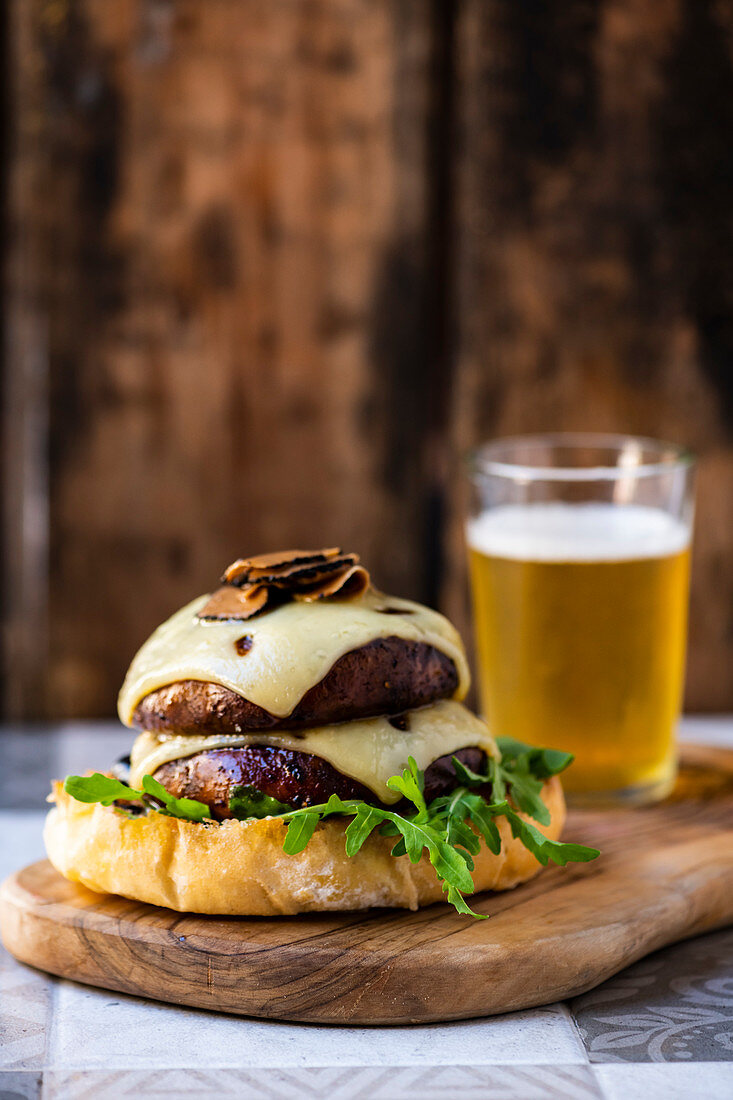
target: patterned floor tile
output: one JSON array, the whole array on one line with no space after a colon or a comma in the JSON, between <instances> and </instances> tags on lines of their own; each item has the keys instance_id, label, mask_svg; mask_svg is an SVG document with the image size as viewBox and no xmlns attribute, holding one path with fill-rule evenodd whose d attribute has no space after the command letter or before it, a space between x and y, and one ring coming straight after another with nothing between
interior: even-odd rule
<instances>
[{"instance_id":1,"label":"patterned floor tile","mask_svg":"<svg viewBox=\"0 0 733 1100\"><path fill-rule=\"evenodd\" d=\"M51 981L41 974L19 964L0 945L0 1068L34 1069L42 1067L46 1046L46 1027L50 1009ZM45 814L41 811L22 812L0 811L0 835L9 839L9 843L0 846L0 881L14 870L43 856L42 825Z\"/></svg>"},{"instance_id":2,"label":"patterned floor tile","mask_svg":"<svg viewBox=\"0 0 733 1100\"><path fill-rule=\"evenodd\" d=\"M311 1100L411 1100L443 1100L447 1097L460 1096L462 1100L601 1100L601 1093L588 1066L532 1067L445 1066L441 1067L320 1068L316 1069L249 1071L217 1070L169 1070L101 1072L47 1073L44 1086L44 1100L122 1100L129 1097L159 1100L175 1095L203 1100Z\"/></svg>"},{"instance_id":3,"label":"patterned floor tile","mask_svg":"<svg viewBox=\"0 0 733 1100\"><path fill-rule=\"evenodd\" d=\"M50 1014L51 992L51 980L17 962L0 946L0 1066L4 1069L40 1069L45 1062L47 1027Z\"/></svg>"},{"instance_id":4,"label":"patterned floor tile","mask_svg":"<svg viewBox=\"0 0 733 1100\"><path fill-rule=\"evenodd\" d=\"M24 1071L0 1071L0 1100L37 1100L41 1096L42 1076L41 1072Z\"/></svg>"},{"instance_id":5,"label":"patterned floor tile","mask_svg":"<svg viewBox=\"0 0 733 1100\"><path fill-rule=\"evenodd\" d=\"M656 1065L594 1065L592 1069L603 1091L604 1100L662 1100L730 1100L733 1095L733 1063L723 1063Z\"/></svg>"},{"instance_id":6,"label":"patterned floor tile","mask_svg":"<svg viewBox=\"0 0 733 1100\"><path fill-rule=\"evenodd\" d=\"M733 928L658 951L594 990L574 1000L570 1005L592 1062L719 1062L733 1060Z\"/></svg>"},{"instance_id":7,"label":"patterned floor tile","mask_svg":"<svg viewBox=\"0 0 733 1100\"><path fill-rule=\"evenodd\" d=\"M0 945L0 1068L35 1069L43 1065L46 1047L46 1030L49 1017L52 982L42 974L19 964ZM41 811L22 812L0 811L0 835L9 838L9 843L0 846L0 881L14 870L43 856L42 825L45 814Z\"/></svg>"},{"instance_id":8,"label":"patterned floor tile","mask_svg":"<svg viewBox=\"0 0 733 1100\"><path fill-rule=\"evenodd\" d=\"M585 1063L587 1059L574 1025L562 1008L552 1007L483 1020L397 1028L366 1028L316 1027L242 1018L174 1007L62 982L58 986L50 1064L55 1068L82 1069L108 1068L130 1069L179 1065L252 1068L265 1067L418 1065L543 1063L554 1064ZM79 1033L84 1034L84 1044L79 1046Z\"/></svg>"}]
</instances>

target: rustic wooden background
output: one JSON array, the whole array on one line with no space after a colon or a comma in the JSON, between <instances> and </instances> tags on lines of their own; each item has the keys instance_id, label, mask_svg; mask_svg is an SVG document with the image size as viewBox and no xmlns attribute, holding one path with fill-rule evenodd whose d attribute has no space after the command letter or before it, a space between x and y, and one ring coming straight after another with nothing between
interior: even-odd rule
<instances>
[{"instance_id":1,"label":"rustic wooden background","mask_svg":"<svg viewBox=\"0 0 733 1100\"><path fill-rule=\"evenodd\" d=\"M4 485L4 709L11 718L110 714L129 657L151 628L241 553L292 544L340 543L359 550L381 584L440 605L467 625L457 456L476 440L523 430L596 429L637 432L680 440L700 454L699 513L693 589L688 704L692 710L733 709L733 4L727 0L108 0L8 0L4 73L5 369L2 464Z\"/></svg>"}]
</instances>

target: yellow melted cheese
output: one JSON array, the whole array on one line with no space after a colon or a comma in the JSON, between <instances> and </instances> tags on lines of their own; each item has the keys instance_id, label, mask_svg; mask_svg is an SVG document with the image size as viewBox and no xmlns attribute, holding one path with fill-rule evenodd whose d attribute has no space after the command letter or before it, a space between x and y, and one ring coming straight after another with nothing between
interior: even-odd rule
<instances>
[{"instance_id":1,"label":"yellow melted cheese","mask_svg":"<svg viewBox=\"0 0 733 1100\"><path fill-rule=\"evenodd\" d=\"M161 625L143 645L132 662L119 695L118 710L122 722L132 726L135 707L149 693L177 681L189 679L220 684L282 719L291 713L309 689L318 684L342 655L375 639L394 635L404 639L428 643L447 655L457 667L459 682L454 698L464 699L471 681L459 632L441 614L419 604L368 590L360 599L345 601L291 602L250 621L202 621L195 616L209 596L198 597ZM253 640L248 652L241 656L234 643L246 634Z\"/></svg>"},{"instance_id":2,"label":"yellow melted cheese","mask_svg":"<svg viewBox=\"0 0 733 1100\"><path fill-rule=\"evenodd\" d=\"M152 774L164 763L216 748L233 748L251 744L281 747L314 755L326 760L341 773L356 780L374 792L381 801L392 804L400 800L400 795L387 787L386 782L390 776L400 773L407 765L408 757L412 755L421 771L439 757L466 747L477 747L498 758L498 750L486 724L459 703L454 701L441 701L408 713L408 730L395 729L384 716L319 727L299 732L286 731L216 736L179 735L164 733L142 733L132 748L130 784L138 789L144 774Z\"/></svg>"}]
</instances>

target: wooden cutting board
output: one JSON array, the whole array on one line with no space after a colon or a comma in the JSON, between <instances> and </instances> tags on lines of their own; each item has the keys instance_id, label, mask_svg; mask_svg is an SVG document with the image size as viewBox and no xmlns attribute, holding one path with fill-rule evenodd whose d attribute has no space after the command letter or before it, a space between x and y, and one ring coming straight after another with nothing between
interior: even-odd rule
<instances>
[{"instance_id":1,"label":"wooden cutting board","mask_svg":"<svg viewBox=\"0 0 733 1100\"><path fill-rule=\"evenodd\" d=\"M572 813L564 836L600 847L604 855L594 863L544 871L536 880L511 892L481 895L473 904L492 919L478 923L441 904L418 912L384 911L274 919L254 918L226 919L184 915L114 897L96 895L61 878L46 861L34 864L7 879L0 894L0 926L5 946L21 961L76 981L170 1002L268 1018L335 1024L393 1024L467 1018L544 1004L584 992L651 951L678 940L733 922L733 751L689 747L673 797L649 809Z\"/></svg>"}]
</instances>

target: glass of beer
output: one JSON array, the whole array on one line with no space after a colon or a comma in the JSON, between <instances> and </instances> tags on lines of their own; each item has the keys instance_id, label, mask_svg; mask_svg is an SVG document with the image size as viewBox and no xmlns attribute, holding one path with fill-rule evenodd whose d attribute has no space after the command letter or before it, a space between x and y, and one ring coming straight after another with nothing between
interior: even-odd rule
<instances>
[{"instance_id":1,"label":"glass of beer","mask_svg":"<svg viewBox=\"0 0 733 1100\"><path fill-rule=\"evenodd\" d=\"M494 734L572 752L576 759L563 782L574 804L642 804L666 797L676 776L675 729L680 710L684 676L691 530L693 515L693 463L690 455L675 446L643 438L582 434L562 434L497 440L478 449L470 456L471 510L467 526L481 705Z\"/></svg>"}]
</instances>

